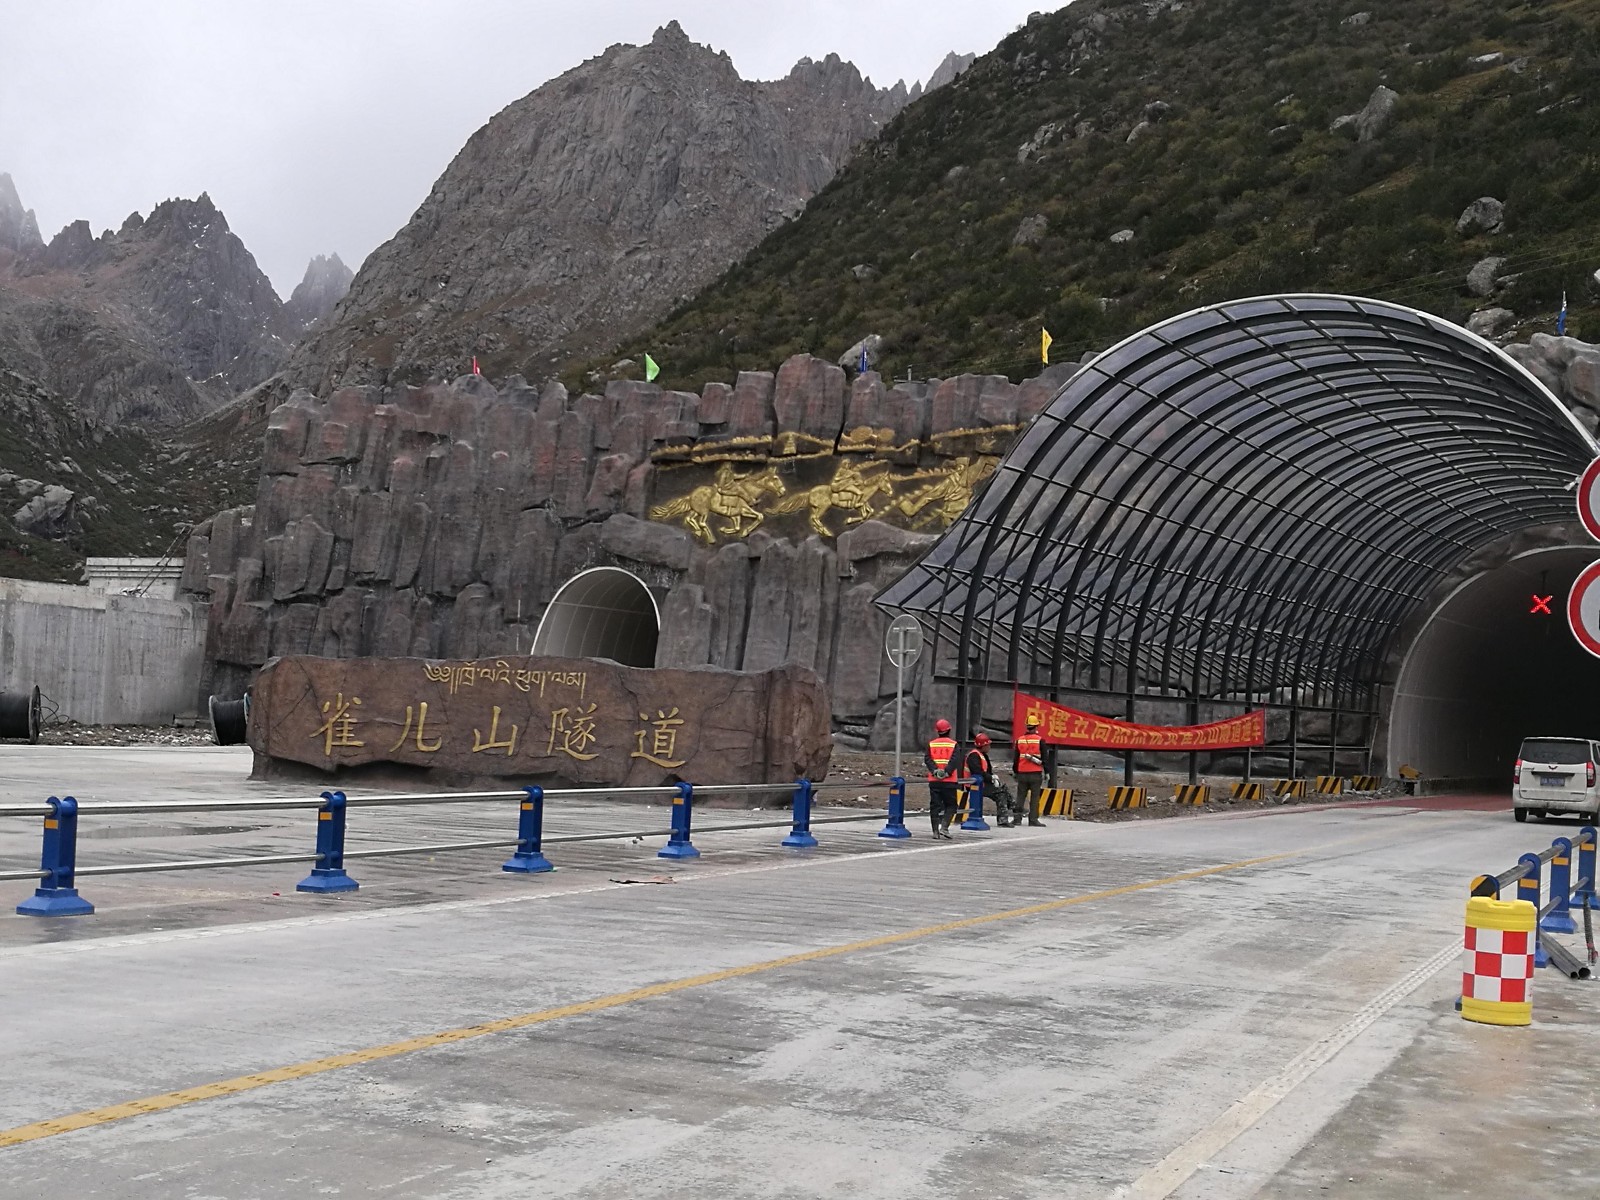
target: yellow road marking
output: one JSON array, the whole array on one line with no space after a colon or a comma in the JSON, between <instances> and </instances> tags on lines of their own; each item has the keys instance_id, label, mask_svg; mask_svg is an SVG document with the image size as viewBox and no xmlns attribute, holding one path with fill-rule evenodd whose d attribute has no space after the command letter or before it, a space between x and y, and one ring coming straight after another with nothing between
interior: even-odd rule
<instances>
[{"instance_id":1,"label":"yellow road marking","mask_svg":"<svg viewBox=\"0 0 1600 1200\"><path fill-rule=\"evenodd\" d=\"M659 983L593 999L417 1037L40 1121L0 1132L0 1147L16 1145L130 1118L173 1109L207 1099L234 1095L266 1086L485 1036L598 1012L725 981L1011 919L1048 913L1074 906L1308 854L1309 848L1243 860L1033 905L936 924Z\"/></svg>"}]
</instances>

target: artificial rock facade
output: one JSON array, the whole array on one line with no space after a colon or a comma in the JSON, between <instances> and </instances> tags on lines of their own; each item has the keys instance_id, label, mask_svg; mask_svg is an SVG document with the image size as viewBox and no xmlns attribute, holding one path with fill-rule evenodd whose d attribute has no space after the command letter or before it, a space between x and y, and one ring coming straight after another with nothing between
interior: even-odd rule
<instances>
[{"instance_id":1,"label":"artificial rock facade","mask_svg":"<svg viewBox=\"0 0 1600 1200\"><path fill-rule=\"evenodd\" d=\"M998 375L890 383L871 373L851 380L833 363L798 355L773 372L743 372L734 384L708 384L699 396L638 382L613 382L602 395L571 396L557 383L539 393L514 376L498 388L479 375L419 388L348 387L322 401L300 391L271 415L256 505L224 512L196 528L189 545L182 586L210 603L207 692L237 696L268 657L297 654L468 659L530 652L540 616L562 584L588 567L611 565L634 572L656 595L662 616L656 664L760 671L791 662L815 669L830 684L833 720L847 744L892 745L895 674L883 655L884 618L872 600L959 513L1028 420L1043 409L1075 367L1057 366L1019 386ZM910 683L919 699L930 689L925 660Z\"/></svg>"}]
</instances>

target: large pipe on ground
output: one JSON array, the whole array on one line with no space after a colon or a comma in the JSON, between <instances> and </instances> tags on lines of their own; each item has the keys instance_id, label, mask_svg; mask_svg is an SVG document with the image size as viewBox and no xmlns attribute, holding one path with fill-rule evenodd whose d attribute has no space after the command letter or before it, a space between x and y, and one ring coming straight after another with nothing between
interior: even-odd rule
<instances>
[{"instance_id":1,"label":"large pipe on ground","mask_svg":"<svg viewBox=\"0 0 1600 1200\"><path fill-rule=\"evenodd\" d=\"M212 694L207 701L215 742L219 745L237 745L246 742L249 707L249 694L239 700L224 700Z\"/></svg>"},{"instance_id":2,"label":"large pipe on ground","mask_svg":"<svg viewBox=\"0 0 1600 1200\"><path fill-rule=\"evenodd\" d=\"M14 739L25 740L30 744L37 744L40 726L41 692L37 685L26 691L18 692L0 691L0 739Z\"/></svg>"}]
</instances>

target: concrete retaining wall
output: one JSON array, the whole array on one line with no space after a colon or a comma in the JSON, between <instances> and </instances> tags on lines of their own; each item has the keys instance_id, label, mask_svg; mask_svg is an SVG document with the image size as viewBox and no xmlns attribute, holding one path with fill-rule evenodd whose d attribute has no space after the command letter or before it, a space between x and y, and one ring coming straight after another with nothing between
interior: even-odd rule
<instances>
[{"instance_id":1,"label":"concrete retaining wall","mask_svg":"<svg viewBox=\"0 0 1600 1200\"><path fill-rule=\"evenodd\" d=\"M64 717L86 724L170 724L175 714L195 712L205 641L205 609L187 602L96 593L79 586L0 579L0 689L16 690L37 684Z\"/></svg>"}]
</instances>

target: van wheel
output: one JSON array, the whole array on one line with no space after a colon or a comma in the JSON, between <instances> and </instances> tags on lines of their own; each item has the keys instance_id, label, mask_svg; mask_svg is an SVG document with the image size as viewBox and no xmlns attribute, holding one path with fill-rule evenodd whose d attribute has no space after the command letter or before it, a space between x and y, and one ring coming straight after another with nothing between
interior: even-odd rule
<instances>
[{"instance_id":1,"label":"van wheel","mask_svg":"<svg viewBox=\"0 0 1600 1200\"><path fill-rule=\"evenodd\" d=\"M1514 819L1520 823L1526 822L1528 815L1528 809L1518 807L1514 809Z\"/></svg>"}]
</instances>

